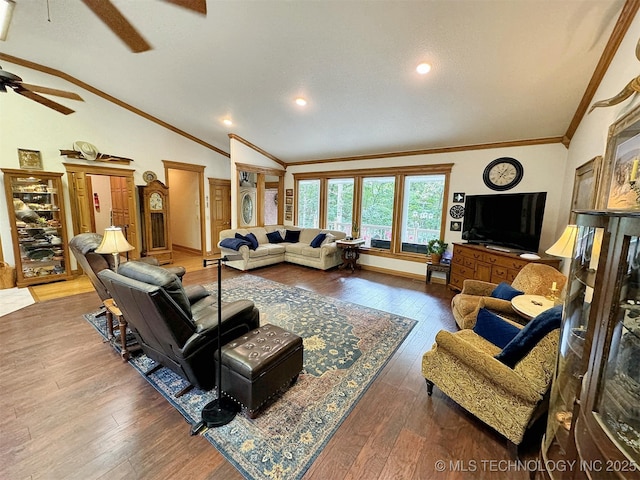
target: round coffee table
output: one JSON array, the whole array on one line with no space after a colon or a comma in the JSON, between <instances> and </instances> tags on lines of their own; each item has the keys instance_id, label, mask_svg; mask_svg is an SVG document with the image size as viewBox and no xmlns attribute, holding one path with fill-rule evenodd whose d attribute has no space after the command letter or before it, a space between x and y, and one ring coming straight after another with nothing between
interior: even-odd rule
<instances>
[{"instance_id":1,"label":"round coffee table","mask_svg":"<svg viewBox=\"0 0 640 480\"><path fill-rule=\"evenodd\" d=\"M554 302L540 295L518 295L511 300L512 308L520 315L527 319L531 320L544 311L554 306Z\"/></svg>"}]
</instances>

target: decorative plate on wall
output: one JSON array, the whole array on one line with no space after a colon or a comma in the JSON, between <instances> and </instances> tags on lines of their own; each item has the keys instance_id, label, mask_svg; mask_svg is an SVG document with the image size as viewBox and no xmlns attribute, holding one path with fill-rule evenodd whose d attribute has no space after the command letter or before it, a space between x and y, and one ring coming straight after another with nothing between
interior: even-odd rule
<instances>
[{"instance_id":1,"label":"decorative plate on wall","mask_svg":"<svg viewBox=\"0 0 640 480\"><path fill-rule=\"evenodd\" d=\"M146 171L142 174L144 181L148 184L156 180L157 180L157 176L154 172L150 171Z\"/></svg>"},{"instance_id":2,"label":"decorative plate on wall","mask_svg":"<svg viewBox=\"0 0 640 480\"><path fill-rule=\"evenodd\" d=\"M457 219L463 218L464 214L464 206L460 205L461 204L457 204L455 205L454 205L450 208L449 213L452 218Z\"/></svg>"}]
</instances>

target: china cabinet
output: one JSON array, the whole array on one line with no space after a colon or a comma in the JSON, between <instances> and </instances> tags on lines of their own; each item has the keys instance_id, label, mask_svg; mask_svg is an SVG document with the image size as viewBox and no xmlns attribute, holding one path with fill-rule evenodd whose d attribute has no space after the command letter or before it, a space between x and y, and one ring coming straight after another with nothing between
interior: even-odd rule
<instances>
[{"instance_id":1,"label":"china cabinet","mask_svg":"<svg viewBox=\"0 0 640 480\"><path fill-rule=\"evenodd\" d=\"M158 180L154 180L145 186L139 187L140 202L142 226L142 243L143 247L142 254L145 256L151 256L157 259L160 264L167 264L172 263L173 259L172 250L172 244L169 225L169 188Z\"/></svg>"},{"instance_id":2,"label":"china cabinet","mask_svg":"<svg viewBox=\"0 0 640 480\"><path fill-rule=\"evenodd\" d=\"M564 479L640 479L640 213L579 211L576 218L578 231L567 286L555 374L552 382L546 431L541 448L542 465L548 467L539 474L541 478Z\"/></svg>"},{"instance_id":3,"label":"china cabinet","mask_svg":"<svg viewBox=\"0 0 640 480\"><path fill-rule=\"evenodd\" d=\"M9 217L11 226L14 255L16 266L16 281L18 288L26 286L71 278L71 273L68 254L66 225L62 192L62 173L6 169L2 169Z\"/></svg>"}]
</instances>

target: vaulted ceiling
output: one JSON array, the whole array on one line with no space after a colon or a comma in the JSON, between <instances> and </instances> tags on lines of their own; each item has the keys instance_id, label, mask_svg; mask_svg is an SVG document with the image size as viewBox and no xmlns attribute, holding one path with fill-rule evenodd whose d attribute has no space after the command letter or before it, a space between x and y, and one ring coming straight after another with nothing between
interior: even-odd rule
<instances>
[{"instance_id":1,"label":"vaulted ceiling","mask_svg":"<svg viewBox=\"0 0 640 480\"><path fill-rule=\"evenodd\" d=\"M572 133L572 121L587 105L580 104L613 32L625 4L623 0L562 0L286 1L208 0L206 16L157 0L115 0L111 1L153 48L143 53L133 53L81 0L18 0L7 41L0 43L0 64L29 83L34 72L19 62L7 62L7 55L53 69L94 87L228 153L230 132L237 135L286 162L491 143L544 139L551 141ZM426 61L433 66L427 75L417 74L416 65ZM55 99L76 110L87 107L75 101ZM309 102L302 108L293 101L302 96ZM232 119L233 126L224 125L223 119Z\"/></svg>"}]
</instances>

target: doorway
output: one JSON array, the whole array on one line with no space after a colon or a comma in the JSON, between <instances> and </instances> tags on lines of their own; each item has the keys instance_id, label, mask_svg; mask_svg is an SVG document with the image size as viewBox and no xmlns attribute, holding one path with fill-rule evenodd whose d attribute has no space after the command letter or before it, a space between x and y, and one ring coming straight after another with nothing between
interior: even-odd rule
<instances>
[{"instance_id":1,"label":"doorway","mask_svg":"<svg viewBox=\"0 0 640 480\"><path fill-rule=\"evenodd\" d=\"M204 204L204 166L163 160L165 171L166 186L169 187L169 201L170 207L169 224L172 234L173 249L201 256L206 256L206 232L204 226L205 211Z\"/></svg>"},{"instance_id":2,"label":"doorway","mask_svg":"<svg viewBox=\"0 0 640 480\"><path fill-rule=\"evenodd\" d=\"M138 227L136 214L131 216L131 212L136 212L136 188L133 177L134 170L107 167L70 164L64 164L67 171L73 229L73 234L92 232L100 233L105 230L104 224L121 226L128 242L137 248L128 254L130 258L139 258Z\"/></svg>"}]
</instances>

